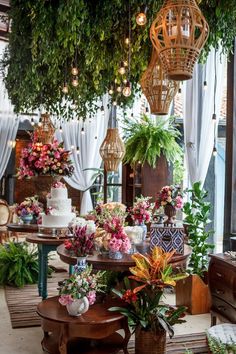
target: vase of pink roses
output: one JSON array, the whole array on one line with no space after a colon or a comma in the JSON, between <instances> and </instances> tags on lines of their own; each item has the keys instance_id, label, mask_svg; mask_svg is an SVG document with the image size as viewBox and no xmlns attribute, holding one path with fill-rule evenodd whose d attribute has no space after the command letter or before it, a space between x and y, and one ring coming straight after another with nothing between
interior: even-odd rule
<instances>
[{"instance_id":1,"label":"vase of pink roses","mask_svg":"<svg viewBox=\"0 0 236 354\"><path fill-rule=\"evenodd\" d=\"M105 231L109 234L110 234L110 238L108 242L109 258L114 259L119 259L123 258L123 254L125 253L129 253L130 247L131 249L131 244L129 239L124 229L124 220L121 218L117 216L113 217L111 217L107 219L104 223L103 227Z\"/></svg>"},{"instance_id":2,"label":"vase of pink roses","mask_svg":"<svg viewBox=\"0 0 236 354\"><path fill-rule=\"evenodd\" d=\"M155 208L158 209L163 206L166 217L167 215L167 220L165 220L164 224L171 224L175 223L175 221L176 211L182 208L183 206L183 199L182 195L180 191L180 187L176 186L164 186L159 193L155 204Z\"/></svg>"},{"instance_id":3,"label":"vase of pink roses","mask_svg":"<svg viewBox=\"0 0 236 354\"><path fill-rule=\"evenodd\" d=\"M135 224L141 226L143 229L143 242L146 238L147 232L147 228L146 223L150 222L152 211L152 204L150 203L151 197L146 197L140 196L142 197L136 197L136 199L134 203L133 208L130 210L132 218L133 219Z\"/></svg>"}]
</instances>

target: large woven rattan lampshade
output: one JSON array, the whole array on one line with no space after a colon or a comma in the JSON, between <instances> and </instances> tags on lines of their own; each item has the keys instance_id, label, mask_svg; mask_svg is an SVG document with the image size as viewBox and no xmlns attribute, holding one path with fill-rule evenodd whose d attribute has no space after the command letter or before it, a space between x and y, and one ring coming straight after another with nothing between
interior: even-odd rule
<instances>
[{"instance_id":1,"label":"large woven rattan lampshade","mask_svg":"<svg viewBox=\"0 0 236 354\"><path fill-rule=\"evenodd\" d=\"M118 169L119 164L122 160L124 156L125 152L125 148L124 144L119 135L119 133L118 128L108 128L106 136L100 148L100 154L104 162L104 164L106 171L117 171Z\"/></svg>"},{"instance_id":2,"label":"large woven rattan lampshade","mask_svg":"<svg viewBox=\"0 0 236 354\"><path fill-rule=\"evenodd\" d=\"M150 38L159 55L164 69L167 74L169 79L176 80L187 80L192 78L193 69L202 48L207 40L209 29L208 25L195 0L165 0L163 6L159 12L150 29Z\"/></svg>"},{"instance_id":3,"label":"large woven rattan lampshade","mask_svg":"<svg viewBox=\"0 0 236 354\"><path fill-rule=\"evenodd\" d=\"M158 115L164 115L168 114L170 104L178 90L179 84L177 81L169 80L166 75L164 71L156 50L153 49L151 60L147 69L144 73L142 77L140 82L142 90L150 106L151 113Z\"/></svg>"},{"instance_id":4,"label":"large woven rattan lampshade","mask_svg":"<svg viewBox=\"0 0 236 354\"><path fill-rule=\"evenodd\" d=\"M42 114L41 117L41 125L36 128L35 131L36 136L38 141L44 144L48 144L52 143L54 136L55 129L51 121L49 114Z\"/></svg>"}]
</instances>

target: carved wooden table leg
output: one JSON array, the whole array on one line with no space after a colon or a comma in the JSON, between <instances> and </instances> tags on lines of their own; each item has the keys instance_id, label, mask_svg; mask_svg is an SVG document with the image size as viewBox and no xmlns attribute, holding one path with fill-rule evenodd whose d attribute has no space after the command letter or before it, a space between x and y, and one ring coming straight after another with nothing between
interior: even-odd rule
<instances>
[{"instance_id":1,"label":"carved wooden table leg","mask_svg":"<svg viewBox=\"0 0 236 354\"><path fill-rule=\"evenodd\" d=\"M63 324L62 326L61 324L61 331L59 339L59 350L60 354L67 354L67 344L69 339L68 326L67 324Z\"/></svg>"}]
</instances>

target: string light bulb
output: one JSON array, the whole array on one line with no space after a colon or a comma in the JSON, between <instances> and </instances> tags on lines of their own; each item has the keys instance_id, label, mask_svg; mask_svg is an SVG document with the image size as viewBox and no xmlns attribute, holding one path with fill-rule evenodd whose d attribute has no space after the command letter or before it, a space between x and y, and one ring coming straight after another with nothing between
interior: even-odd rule
<instances>
[{"instance_id":1,"label":"string light bulb","mask_svg":"<svg viewBox=\"0 0 236 354\"><path fill-rule=\"evenodd\" d=\"M111 87L109 90L109 94L112 95L114 92L113 88Z\"/></svg>"},{"instance_id":2,"label":"string light bulb","mask_svg":"<svg viewBox=\"0 0 236 354\"><path fill-rule=\"evenodd\" d=\"M113 106L117 106L117 102L115 101L112 102Z\"/></svg>"},{"instance_id":3,"label":"string light bulb","mask_svg":"<svg viewBox=\"0 0 236 354\"><path fill-rule=\"evenodd\" d=\"M71 145L71 150L74 150L75 146L73 145Z\"/></svg>"},{"instance_id":4,"label":"string light bulb","mask_svg":"<svg viewBox=\"0 0 236 354\"><path fill-rule=\"evenodd\" d=\"M39 119L38 126L41 127L42 126L41 117Z\"/></svg>"},{"instance_id":5,"label":"string light bulb","mask_svg":"<svg viewBox=\"0 0 236 354\"><path fill-rule=\"evenodd\" d=\"M93 117L89 116L89 120L88 120L90 124L92 122L92 118Z\"/></svg>"},{"instance_id":6,"label":"string light bulb","mask_svg":"<svg viewBox=\"0 0 236 354\"><path fill-rule=\"evenodd\" d=\"M61 134L62 132L62 126L60 126L59 131Z\"/></svg>"},{"instance_id":7,"label":"string light bulb","mask_svg":"<svg viewBox=\"0 0 236 354\"><path fill-rule=\"evenodd\" d=\"M129 45L130 41L130 40L127 36L125 39L125 44L128 45Z\"/></svg>"},{"instance_id":8,"label":"string light bulb","mask_svg":"<svg viewBox=\"0 0 236 354\"><path fill-rule=\"evenodd\" d=\"M64 94L68 94L68 90L69 91L67 83L64 83L64 85L62 89L62 91Z\"/></svg>"},{"instance_id":9,"label":"string light bulb","mask_svg":"<svg viewBox=\"0 0 236 354\"><path fill-rule=\"evenodd\" d=\"M73 67L72 66L71 73L73 76L77 76L78 74L78 68L77 67Z\"/></svg>"},{"instance_id":10,"label":"string light bulb","mask_svg":"<svg viewBox=\"0 0 236 354\"><path fill-rule=\"evenodd\" d=\"M30 122L33 127L35 125L34 118L32 117Z\"/></svg>"},{"instance_id":11,"label":"string light bulb","mask_svg":"<svg viewBox=\"0 0 236 354\"><path fill-rule=\"evenodd\" d=\"M97 136L95 136L95 140L97 140Z\"/></svg>"},{"instance_id":12,"label":"string light bulb","mask_svg":"<svg viewBox=\"0 0 236 354\"><path fill-rule=\"evenodd\" d=\"M215 124L216 120L216 113L213 113L212 115L212 119L214 122Z\"/></svg>"},{"instance_id":13,"label":"string light bulb","mask_svg":"<svg viewBox=\"0 0 236 354\"><path fill-rule=\"evenodd\" d=\"M124 87L122 92L125 97L129 97L131 94L131 84L128 80L126 84L125 86L126 87Z\"/></svg>"},{"instance_id":14,"label":"string light bulb","mask_svg":"<svg viewBox=\"0 0 236 354\"><path fill-rule=\"evenodd\" d=\"M204 81L203 85L203 89L206 90L207 90L208 86L207 85L207 81Z\"/></svg>"},{"instance_id":15,"label":"string light bulb","mask_svg":"<svg viewBox=\"0 0 236 354\"><path fill-rule=\"evenodd\" d=\"M78 146L77 145L76 152L78 155L80 151L80 150Z\"/></svg>"},{"instance_id":16,"label":"string light bulb","mask_svg":"<svg viewBox=\"0 0 236 354\"><path fill-rule=\"evenodd\" d=\"M217 155L217 149L215 145L213 148L213 156L216 157Z\"/></svg>"},{"instance_id":17,"label":"string light bulb","mask_svg":"<svg viewBox=\"0 0 236 354\"><path fill-rule=\"evenodd\" d=\"M150 112L149 111L149 108L147 106L145 109L146 113Z\"/></svg>"},{"instance_id":18,"label":"string light bulb","mask_svg":"<svg viewBox=\"0 0 236 354\"><path fill-rule=\"evenodd\" d=\"M122 75L124 75L126 71L125 66L123 61L122 61L120 66L118 70L118 72Z\"/></svg>"},{"instance_id":19,"label":"string light bulb","mask_svg":"<svg viewBox=\"0 0 236 354\"><path fill-rule=\"evenodd\" d=\"M117 86L117 90L116 88L117 92L121 93L119 92L122 92L122 87L121 86Z\"/></svg>"},{"instance_id":20,"label":"string light bulb","mask_svg":"<svg viewBox=\"0 0 236 354\"><path fill-rule=\"evenodd\" d=\"M127 83L127 79L124 79L123 82L125 85Z\"/></svg>"},{"instance_id":21,"label":"string light bulb","mask_svg":"<svg viewBox=\"0 0 236 354\"><path fill-rule=\"evenodd\" d=\"M101 109L101 112L104 112L104 106L102 105L100 109Z\"/></svg>"},{"instance_id":22,"label":"string light bulb","mask_svg":"<svg viewBox=\"0 0 236 354\"><path fill-rule=\"evenodd\" d=\"M144 11L137 14L136 19L136 23L140 26L144 26L147 22L147 18L146 14L147 10L147 7L145 7Z\"/></svg>"},{"instance_id":23,"label":"string light bulb","mask_svg":"<svg viewBox=\"0 0 236 354\"><path fill-rule=\"evenodd\" d=\"M72 78L72 85L73 87L77 87L79 83L78 81L78 77L76 76Z\"/></svg>"},{"instance_id":24,"label":"string light bulb","mask_svg":"<svg viewBox=\"0 0 236 354\"><path fill-rule=\"evenodd\" d=\"M83 126L81 130L81 135L85 135L85 131Z\"/></svg>"}]
</instances>

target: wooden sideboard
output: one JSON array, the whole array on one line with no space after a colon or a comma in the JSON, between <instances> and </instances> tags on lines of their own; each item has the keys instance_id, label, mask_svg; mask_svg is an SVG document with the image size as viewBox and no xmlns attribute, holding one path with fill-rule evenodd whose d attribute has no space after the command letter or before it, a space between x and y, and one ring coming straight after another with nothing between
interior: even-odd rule
<instances>
[{"instance_id":1,"label":"wooden sideboard","mask_svg":"<svg viewBox=\"0 0 236 354\"><path fill-rule=\"evenodd\" d=\"M236 323L236 262L231 260L230 256L222 254L211 255L208 274L209 276L209 285L212 299L211 314L211 325L215 325L217 317L221 320L227 322Z\"/></svg>"}]
</instances>

